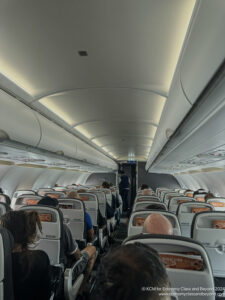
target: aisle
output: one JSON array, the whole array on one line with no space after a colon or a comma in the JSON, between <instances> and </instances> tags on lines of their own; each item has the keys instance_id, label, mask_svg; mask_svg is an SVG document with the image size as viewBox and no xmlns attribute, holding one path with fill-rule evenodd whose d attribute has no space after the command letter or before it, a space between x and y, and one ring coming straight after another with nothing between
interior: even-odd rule
<instances>
[{"instance_id":1,"label":"aisle","mask_svg":"<svg viewBox=\"0 0 225 300\"><path fill-rule=\"evenodd\" d=\"M114 240L113 238L114 242L113 245L115 244L120 245L127 236L127 227L126 220L125 218L121 218L120 223L114 235Z\"/></svg>"}]
</instances>

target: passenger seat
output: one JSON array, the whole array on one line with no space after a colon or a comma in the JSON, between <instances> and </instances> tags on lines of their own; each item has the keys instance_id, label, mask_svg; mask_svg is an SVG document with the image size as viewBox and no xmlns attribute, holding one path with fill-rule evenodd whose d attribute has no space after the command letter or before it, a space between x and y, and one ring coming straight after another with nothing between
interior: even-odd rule
<instances>
[{"instance_id":1,"label":"passenger seat","mask_svg":"<svg viewBox=\"0 0 225 300\"><path fill-rule=\"evenodd\" d=\"M171 284L171 288L175 290L176 292L177 299L181 300L215 300L214 289L214 281L210 261L206 251L200 243L188 238L186 238L179 236L157 235L147 234L142 234L127 238L122 244L129 244L137 242L143 243L149 245L157 251L166 267L169 278Z\"/></svg>"},{"instance_id":2,"label":"passenger seat","mask_svg":"<svg viewBox=\"0 0 225 300\"><path fill-rule=\"evenodd\" d=\"M14 300L14 296L12 268L12 255L11 255L14 243L13 238L9 231L7 229L0 227L0 280L0 299L3 300Z\"/></svg>"},{"instance_id":3,"label":"passenger seat","mask_svg":"<svg viewBox=\"0 0 225 300\"><path fill-rule=\"evenodd\" d=\"M166 211L154 210L144 210L142 211L137 211L132 213L129 220L128 229L128 237L142 233L143 225L145 220L149 215L153 213L156 214L160 214L166 217L171 223L173 227L173 234L178 236L181 235L181 231L179 222L177 216L171 213Z\"/></svg>"}]
</instances>

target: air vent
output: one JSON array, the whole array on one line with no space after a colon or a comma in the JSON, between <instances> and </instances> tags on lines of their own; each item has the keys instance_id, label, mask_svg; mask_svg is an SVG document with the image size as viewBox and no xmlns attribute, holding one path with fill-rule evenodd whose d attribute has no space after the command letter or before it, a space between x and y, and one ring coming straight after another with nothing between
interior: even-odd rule
<instances>
[{"instance_id":1,"label":"air vent","mask_svg":"<svg viewBox=\"0 0 225 300\"><path fill-rule=\"evenodd\" d=\"M88 55L87 51L81 50L82 51L78 51L78 54L83 57L87 56L85 57L87 57Z\"/></svg>"}]
</instances>

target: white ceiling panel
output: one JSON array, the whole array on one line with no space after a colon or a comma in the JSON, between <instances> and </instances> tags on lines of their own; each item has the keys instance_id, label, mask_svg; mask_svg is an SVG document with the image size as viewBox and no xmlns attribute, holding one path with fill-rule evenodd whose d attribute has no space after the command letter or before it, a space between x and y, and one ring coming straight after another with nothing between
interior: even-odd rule
<instances>
[{"instance_id":1,"label":"white ceiling panel","mask_svg":"<svg viewBox=\"0 0 225 300\"><path fill-rule=\"evenodd\" d=\"M75 1L48 0L44 1L24 0L1 0L0 21L0 72L14 84L24 90L30 97L23 99L32 107L39 110L58 123L63 119L71 128L75 128L74 133L82 134L84 138L91 139L102 150L101 145L113 144L113 155L122 151L126 157L131 149L135 150L134 156L143 159L141 149L150 144L154 137L171 84L196 0L97 0ZM78 51L86 51L87 56L80 56ZM15 94L15 85L12 89Z\"/></svg>"},{"instance_id":2,"label":"white ceiling panel","mask_svg":"<svg viewBox=\"0 0 225 300\"><path fill-rule=\"evenodd\" d=\"M150 122L157 125L159 122L161 114L166 98L146 90L131 88L102 89L98 88L96 89L80 89L58 94L41 99L40 102L51 110L57 113L68 122L72 126L82 123L98 120L121 120L130 121L128 120ZM64 116L60 115L63 110Z\"/></svg>"}]
</instances>

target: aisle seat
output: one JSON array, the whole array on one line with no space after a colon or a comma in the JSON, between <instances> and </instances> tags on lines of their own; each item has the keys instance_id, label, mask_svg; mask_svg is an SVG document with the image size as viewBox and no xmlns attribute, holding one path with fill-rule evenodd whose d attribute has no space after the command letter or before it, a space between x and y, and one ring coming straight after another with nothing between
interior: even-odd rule
<instances>
[{"instance_id":1,"label":"aisle seat","mask_svg":"<svg viewBox=\"0 0 225 300\"><path fill-rule=\"evenodd\" d=\"M129 244L137 242L143 243L148 245L155 249L160 255L162 260L166 266L171 286L171 288L175 289L177 293L177 299L182 300L215 300L214 292L214 281L210 261L206 251L200 243L188 238L186 238L179 236L157 235L145 234L142 234L134 236L128 237L122 244Z\"/></svg>"},{"instance_id":2,"label":"aisle seat","mask_svg":"<svg viewBox=\"0 0 225 300\"><path fill-rule=\"evenodd\" d=\"M135 212L134 211L150 209L154 209L165 210L167 211L167 206L163 203L155 201L141 201L143 202L138 202L134 203L133 210L131 211Z\"/></svg>"},{"instance_id":3,"label":"aisle seat","mask_svg":"<svg viewBox=\"0 0 225 300\"><path fill-rule=\"evenodd\" d=\"M73 239L76 240L83 242L85 246L86 245L86 241L85 222L85 207L83 201L82 201L78 199L59 199L59 207L63 214L63 221L69 228L72 234Z\"/></svg>"},{"instance_id":4,"label":"aisle seat","mask_svg":"<svg viewBox=\"0 0 225 300\"><path fill-rule=\"evenodd\" d=\"M134 203L140 202L143 201L155 201L160 202L160 199L156 196L151 196L153 195L147 196L146 196L140 195L142 196L137 196L135 199Z\"/></svg>"},{"instance_id":5,"label":"aisle seat","mask_svg":"<svg viewBox=\"0 0 225 300\"><path fill-rule=\"evenodd\" d=\"M152 214L160 214L164 216L171 222L173 229L173 235L181 235L181 231L179 222L177 216L169 212L157 210L145 210L141 211L137 211L132 213L129 220L128 229L128 236L136 235L140 233L142 233L143 227L144 222L147 217Z\"/></svg>"},{"instance_id":6,"label":"aisle seat","mask_svg":"<svg viewBox=\"0 0 225 300\"><path fill-rule=\"evenodd\" d=\"M58 199L66 198L66 194L63 192L58 192L53 190L52 192L46 192L44 195L44 197L49 197L53 198Z\"/></svg>"}]
</instances>

